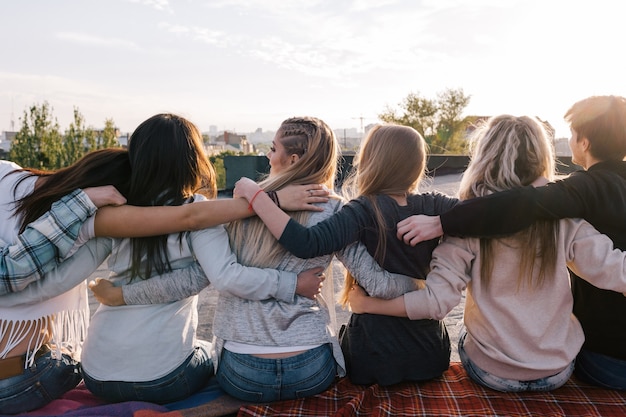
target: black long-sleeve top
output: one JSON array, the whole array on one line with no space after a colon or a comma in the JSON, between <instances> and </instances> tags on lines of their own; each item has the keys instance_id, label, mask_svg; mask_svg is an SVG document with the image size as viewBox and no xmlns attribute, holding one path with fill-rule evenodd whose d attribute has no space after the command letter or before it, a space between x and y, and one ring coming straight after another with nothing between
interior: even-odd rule
<instances>
[{"instance_id":1,"label":"black long-sleeve top","mask_svg":"<svg viewBox=\"0 0 626 417\"><path fill-rule=\"evenodd\" d=\"M616 248L626 250L626 161L605 161L593 165L586 171L577 171L564 179L536 188L530 186L511 190L461 202L440 217L444 233L459 236L472 236L491 237L520 231L539 219L583 218L612 239ZM597 288L571 273L574 302L574 313L581 323L586 337L584 348L626 361L626 298L622 294Z\"/></svg>"},{"instance_id":2,"label":"black long-sleeve top","mask_svg":"<svg viewBox=\"0 0 626 417\"><path fill-rule=\"evenodd\" d=\"M366 197L360 197L347 203L333 216L308 228L291 219L279 240L284 247L298 257L309 258L335 252L356 241L360 241L365 244L370 254L374 256L378 242L378 231L372 204ZM456 204L458 200L440 193L433 192L429 193L408 195L406 206L400 206L391 197L384 195L375 196L385 216L386 226L386 244L385 257L381 265L387 271L422 279L426 278L433 250L438 243L438 239L423 242L413 247L407 245L396 237L397 222L415 214L437 215L445 212Z\"/></svg>"}]
</instances>

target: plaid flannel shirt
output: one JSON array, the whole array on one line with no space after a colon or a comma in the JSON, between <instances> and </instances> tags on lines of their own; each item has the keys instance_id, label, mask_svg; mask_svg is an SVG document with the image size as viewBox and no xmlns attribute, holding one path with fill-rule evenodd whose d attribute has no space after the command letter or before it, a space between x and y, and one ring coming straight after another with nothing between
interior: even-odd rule
<instances>
[{"instance_id":1,"label":"plaid flannel shirt","mask_svg":"<svg viewBox=\"0 0 626 417\"><path fill-rule=\"evenodd\" d=\"M27 226L23 233L19 235L16 242L12 244L0 240L0 295L23 290L30 283L43 278L44 274L58 265L73 247L84 221L96 212L96 208L86 194L82 190L78 189L53 204L50 210L35 221Z\"/></svg>"}]
</instances>

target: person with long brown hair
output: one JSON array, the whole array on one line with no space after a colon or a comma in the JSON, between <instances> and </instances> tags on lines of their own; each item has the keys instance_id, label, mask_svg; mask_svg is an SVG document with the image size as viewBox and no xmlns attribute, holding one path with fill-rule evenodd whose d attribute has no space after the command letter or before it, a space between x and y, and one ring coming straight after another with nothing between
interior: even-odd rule
<instances>
[{"instance_id":1,"label":"person with long brown hair","mask_svg":"<svg viewBox=\"0 0 626 417\"><path fill-rule=\"evenodd\" d=\"M344 185L344 194L352 199L333 216L315 225L301 225L277 208L265 193L259 193L260 187L249 179L241 179L236 185L235 194L246 197L256 212L284 248L301 258L309 258L338 251L355 242L362 242L371 256L387 271L421 279L426 279L433 248L438 244L437 240L426 242L416 247L410 247L395 239L395 226L398 221L416 213L437 214L450 209L458 200L439 193L419 193L417 187L425 172L426 142L414 128L391 124L374 126L365 137L355 160L353 172ZM390 385L404 381L422 381L440 376L449 367L450 343L445 324L440 320L411 321L407 319L377 315L352 314L349 322L340 337L349 377L353 383ZM343 294L358 282L370 293L386 298L394 298L417 287L419 280L408 286L401 286L393 280L379 276L364 280L347 273Z\"/></svg>"},{"instance_id":2,"label":"person with long brown hair","mask_svg":"<svg viewBox=\"0 0 626 417\"><path fill-rule=\"evenodd\" d=\"M462 293L466 290L464 321L466 330L462 332L458 345L461 362L471 378L480 384L496 390L509 392L553 390L563 385L573 372L575 359L585 339L580 322L572 313L573 301L567 267L592 285L621 292L626 291L626 253L613 248L613 242L582 219L549 220L537 221L516 234L495 238L460 238L448 236L434 251L425 289L411 292L390 301L368 297L356 287L349 295L350 305L355 311L395 315L416 320L432 317L442 318L461 301ZM475 131L472 141L471 160L461 182L460 197L464 200L510 189L527 186L544 177L551 180L554 176L554 158L552 146L544 125L534 117L502 115L493 117Z\"/></svg>"}]
</instances>

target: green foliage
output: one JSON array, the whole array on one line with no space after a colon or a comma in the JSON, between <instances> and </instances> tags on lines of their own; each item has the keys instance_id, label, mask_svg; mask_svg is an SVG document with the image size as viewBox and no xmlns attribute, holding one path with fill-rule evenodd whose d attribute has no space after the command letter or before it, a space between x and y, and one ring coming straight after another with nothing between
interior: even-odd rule
<instances>
[{"instance_id":1,"label":"green foliage","mask_svg":"<svg viewBox=\"0 0 626 417\"><path fill-rule=\"evenodd\" d=\"M105 119L105 126L103 130L98 138L97 149L115 147L119 146L117 127L116 129L113 119Z\"/></svg>"},{"instance_id":2,"label":"green foliage","mask_svg":"<svg viewBox=\"0 0 626 417\"><path fill-rule=\"evenodd\" d=\"M468 122L461 116L470 101L470 96L465 95L462 89L448 89L438 94L436 99L429 99L421 96L417 93L409 93L400 105L400 113L389 107L377 117L386 122L395 123L413 127L422 135L429 146L431 153L465 153L465 140L464 133Z\"/></svg>"},{"instance_id":3,"label":"green foliage","mask_svg":"<svg viewBox=\"0 0 626 417\"><path fill-rule=\"evenodd\" d=\"M212 163L216 172L217 180L217 188L223 190L226 186L226 174L224 164L224 157L228 155L237 155L242 153L238 153L231 151L224 151L216 155L213 155L209 157L210 162Z\"/></svg>"},{"instance_id":4,"label":"green foliage","mask_svg":"<svg viewBox=\"0 0 626 417\"><path fill-rule=\"evenodd\" d=\"M74 119L65 133L63 145L64 153L62 154L63 160L63 166L67 166L78 160L85 154L86 148L86 142L90 144L95 143L95 135L92 129L86 128L84 117L76 107L74 110Z\"/></svg>"},{"instance_id":5,"label":"green foliage","mask_svg":"<svg viewBox=\"0 0 626 417\"><path fill-rule=\"evenodd\" d=\"M22 121L22 126L12 143L8 158L24 167L47 170L61 167L62 137L59 131L59 126L56 120L53 121L52 110L48 103L44 102L41 106L32 105L27 113L25 109Z\"/></svg>"},{"instance_id":6,"label":"green foliage","mask_svg":"<svg viewBox=\"0 0 626 417\"><path fill-rule=\"evenodd\" d=\"M24 167L46 170L54 170L68 166L75 162L85 154L93 150L104 148L119 146L117 139L117 130L112 119L106 119L104 131L97 133L92 127L87 127L84 117L77 108L74 109L73 120L65 134L61 135L58 123L52 113L52 107L45 101L42 105L34 105L24 112L21 128L13 141L8 155L9 159Z\"/></svg>"}]
</instances>

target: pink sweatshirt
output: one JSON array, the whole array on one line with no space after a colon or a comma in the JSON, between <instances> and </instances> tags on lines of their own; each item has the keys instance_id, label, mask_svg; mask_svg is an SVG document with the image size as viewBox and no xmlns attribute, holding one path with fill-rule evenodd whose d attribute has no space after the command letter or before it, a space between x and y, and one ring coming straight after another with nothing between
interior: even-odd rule
<instances>
[{"instance_id":1,"label":"pink sweatshirt","mask_svg":"<svg viewBox=\"0 0 626 417\"><path fill-rule=\"evenodd\" d=\"M464 347L470 359L482 369L496 376L517 380L532 380L553 375L561 371L575 358L585 340L581 326L572 313L573 302L567 267L597 287L622 292L626 292L626 253L613 249L613 242L584 220L563 218L560 222L557 244L557 264L554 277L547 277L543 287L533 289L517 284L520 254L512 238L494 239L494 261L492 277L488 288L483 288L480 273L480 243L478 238L460 238L448 237L435 249L425 289L404 294L404 300L408 316L412 319L432 318L441 319L460 302L463 290L467 287L467 294L464 321L468 333ZM534 274L540 269L536 264Z\"/></svg>"}]
</instances>

